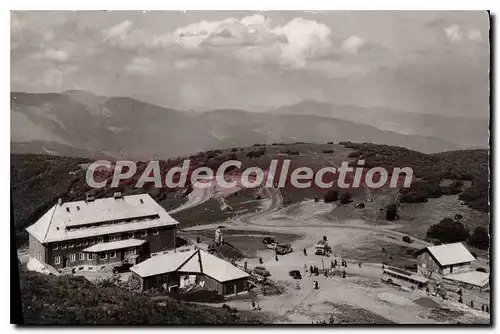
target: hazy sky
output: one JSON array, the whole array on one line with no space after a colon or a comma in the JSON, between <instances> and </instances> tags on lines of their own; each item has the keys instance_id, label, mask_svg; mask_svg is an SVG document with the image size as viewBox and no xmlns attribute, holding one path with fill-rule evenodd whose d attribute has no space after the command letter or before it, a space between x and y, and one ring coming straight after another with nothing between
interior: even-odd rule
<instances>
[{"instance_id":1,"label":"hazy sky","mask_svg":"<svg viewBox=\"0 0 500 334\"><path fill-rule=\"evenodd\" d=\"M367 106L379 106L416 112L488 118L489 22L487 12L228 12L106 12L11 12L11 91L56 92L72 89L88 90L98 95L135 97L161 105L185 109L237 108L251 110L264 110L309 99L326 102Z\"/></svg>"}]
</instances>

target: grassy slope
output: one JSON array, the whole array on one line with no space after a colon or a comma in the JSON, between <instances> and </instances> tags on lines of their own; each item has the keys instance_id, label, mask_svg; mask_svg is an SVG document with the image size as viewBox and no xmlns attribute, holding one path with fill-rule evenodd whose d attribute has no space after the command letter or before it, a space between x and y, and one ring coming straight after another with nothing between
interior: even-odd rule
<instances>
[{"instance_id":1,"label":"grassy slope","mask_svg":"<svg viewBox=\"0 0 500 334\"><path fill-rule=\"evenodd\" d=\"M369 167L380 166L387 168L389 170L395 167L409 166L413 168L414 176L422 180L413 183L412 189L415 186L424 187L429 186L429 192L438 189L437 193L430 197L440 197L439 185L441 181L445 179L458 180L467 180L472 181L472 186L466 189L459 198L464 201L472 208L484 212L489 212L489 200L488 196L489 186L489 152L485 149L452 151L433 154L425 154L399 147L383 145L378 145L366 143L356 143L346 142L343 146L356 150L360 157L366 160L365 166Z\"/></svg>"},{"instance_id":2,"label":"grassy slope","mask_svg":"<svg viewBox=\"0 0 500 334\"><path fill-rule=\"evenodd\" d=\"M59 277L43 275L25 270L21 270L20 274L21 294L23 309L24 324L117 324L121 325L142 324L176 324L180 325L211 324L256 324L261 322L254 316L233 312L225 308L218 308L198 305L167 299L160 305L149 297L129 292L110 283L93 284L82 277Z\"/></svg>"},{"instance_id":3,"label":"grassy slope","mask_svg":"<svg viewBox=\"0 0 500 334\"><path fill-rule=\"evenodd\" d=\"M488 213L488 150L471 150L447 152L429 155L397 147L383 145L346 143L342 145L328 144L297 144L259 146L203 152L190 156L192 167L205 166L216 168L225 160L236 159L242 162L242 168L253 166L268 168L272 159L292 159L290 170L302 166L309 166L315 169L349 160L349 154L358 150L366 160L366 165L392 167L410 166L414 169L416 177L437 180L448 178L471 177L473 186L467 189L460 196L471 193L470 198L465 199L469 206ZM34 222L61 197L65 200L81 200L89 190L85 183L85 173L82 169L74 175L69 175L70 171L79 170L78 164L88 161L84 159L37 155L11 155L11 180L18 246L27 241L24 228ZM235 208L225 213L220 212L219 204L215 201L210 201L196 208L177 214L176 218L185 226L198 224L199 214L203 211L203 223L230 218L242 208L241 202L245 202L255 197L253 190L236 196L231 196L227 202ZM126 194L149 192L153 198L168 210L181 204L185 200L184 193L185 189L136 189L134 186L145 164L139 164L139 171L132 180L121 183L118 190ZM307 198L322 197L327 190L315 188L297 189L287 186L282 192L285 206ZM160 162L163 176L168 168L181 165L183 157ZM97 198L109 196L118 189L106 188L92 191ZM360 190L350 190L355 197L364 196L364 192ZM263 155L249 157L249 152L263 152ZM258 203L254 202L247 209L255 209ZM108 173L101 177L110 179L112 175Z\"/></svg>"}]
</instances>

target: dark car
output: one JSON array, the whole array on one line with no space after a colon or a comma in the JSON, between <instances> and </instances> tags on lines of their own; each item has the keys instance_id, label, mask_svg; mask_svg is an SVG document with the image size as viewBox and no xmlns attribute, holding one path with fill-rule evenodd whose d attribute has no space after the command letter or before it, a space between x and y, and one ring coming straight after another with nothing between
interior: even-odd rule
<instances>
[{"instance_id":1,"label":"dark car","mask_svg":"<svg viewBox=\"0 0 500 334\"><path fill-rule=\"evenodd\" d=\"M289 273L289 275L295 279L302 279L302 277L299 270L291 270Z\"/></svg>"},{"instance_id":2,"label":"dark car","mask_svg":"<svg viewBox=\"0 0 500 334\"><path fill-rule=\"evenodd\" d=\"M476 271L480 272L487 273L486 269L479 267L481 268L477 268Z\"/></svg>"},{"instance_id":3,"label":"dark car","mask_svg":"<svg viewBox=\"0 0 500 334\"><path fill-rule=\"evenodd\" d=\"M275 238L270 237L266 237L263 239L263 243L266 244L271 244L275 242L274 239Z\"/></svg>"},{"instance_id":4,"label":"dark car","mask_svg":"<svg viewBox=\"0 0 500 334\"><path fill-rule=\"evenodd\" d=\"M267 268L260 266L256 267L255 267L253 271L257 274L262 276L267 277L271 276L270 272L265 269Z\"/></svg>"},{"instance_id":5,"label":"dark car","mask_svg":"<svg viewBox=\"0 0 500 334\"><path fill-rule=\"evenodd\" d=\"M130 263L125 263L118 266L115 266L113 269L113 273L123 273L129 271L129 269L134 265Z\"/></svg>"},{"instance_id":6,"label":"dark car","mask_svg":"<svg viewBox=\"0 0 500 334\"><path fill-rule=\"evenodd\" d=\"M413 243L413 240L408 236L404 236L402 239L402 241L409 243Z\"/></svg>"}]
</instances>

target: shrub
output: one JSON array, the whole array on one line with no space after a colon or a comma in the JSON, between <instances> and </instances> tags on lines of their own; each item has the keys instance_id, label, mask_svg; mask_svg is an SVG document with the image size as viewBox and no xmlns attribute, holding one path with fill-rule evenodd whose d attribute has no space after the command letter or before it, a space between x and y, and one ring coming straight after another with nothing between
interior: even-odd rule
<instances>
[{"instance_id":1,"label":"shrub","mask_svg":"<svg viewBox=\"0 0 500 334\"><path fill-rule=\"evenodd\" d=\"M339 194L338 192L334 190L330 190L324 195L324 199L323 197L325 203L329 203L337 201L339 198Z\"/></svg>"},{"instance_id":2,"label":"shrub","mask_svg":"<svg viewBox=\"0 0 500 334\"><path fill-rule=\"evenodd\" d=\"M291 155L299 155L299 152L295 150L286 150L284 153Z\"/></svg>"},{"instance_id":3,"label":"shrub","mask_svg":"<svg viewBox=\"0 0 500 334\"><path fill-rule=\"evenodd\" d=\"M444 218L437 224L433 225L428 229L427 233L427 237L434 239L437 239L444 243L450 243L464 241L469 238L469 231L462 222L456 221L451 218Z\"/></svg>"},{"instance_id":4,"label":"shrub","mask_svg":"<svg viewBox=\"0 0 500 334\"><path fill-rule=\"evenodd\" d=\"M466 242L471 246L481 249L488 249L489 247L489 237L488 233L486 229L482 227L476 227L473 233Z\"/></svg>"},{"instance_id":5,"label":"shrub","mask_svg":"<svg viewBox=\"0 0 500 334\"><path fill-rule=\"evenodd\" d=\"M256 151L251 151L247 153L247 157L252 158L256 158L260 157L264 155L266 151L265 148L261 148L260 150Z\"/></svg>"},{"instance_id":6,"label":"shrub","mask_svg":"<svg viewBox=\"0 0 500 334\"><path fill-rule=\"evenodd\" d=\"M352 194L348 193L350 192L346 192L341 194L339 200L340 200L340 204L348 204L352 202Z\"/></svg>"},{"instance_id":7,"label":"shrub","mask_svg":"<svg viewBox=\"0 0 500 334\"><path fill-rule=\"evenodd\" d=\"M357 151L353 152L352 152L348 154L348 157L351 158L357 158L361 156L361 152Z\"/></svg>"}]
</instances>

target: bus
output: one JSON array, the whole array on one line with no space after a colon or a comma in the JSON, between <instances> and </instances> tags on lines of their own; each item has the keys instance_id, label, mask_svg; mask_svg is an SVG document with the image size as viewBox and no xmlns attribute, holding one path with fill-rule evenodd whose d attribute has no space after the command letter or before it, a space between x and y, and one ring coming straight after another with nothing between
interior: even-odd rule
<instances>
[{"instance_id":1,"label":"bus","mask_svg":"<svg viewBox=\"0 0 500 334\"><path fill-rule=\"evenodd\" d=\"M394 267L387 266L382 270L381 280L389 284L393 284L401 287L405 287L422 289L426 287L428 283L428 279L422 276L412 272L398 268Z\"/></svg>"}]
</instances>

